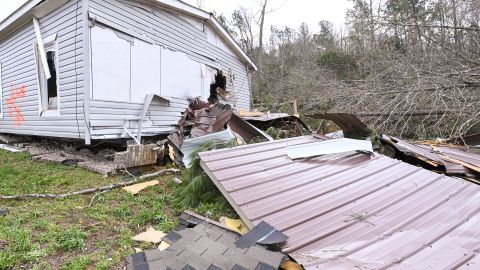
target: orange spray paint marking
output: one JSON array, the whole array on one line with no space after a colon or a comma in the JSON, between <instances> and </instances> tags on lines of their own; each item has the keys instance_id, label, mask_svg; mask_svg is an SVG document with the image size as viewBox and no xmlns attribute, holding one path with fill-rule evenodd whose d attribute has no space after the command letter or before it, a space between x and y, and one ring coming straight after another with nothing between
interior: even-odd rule
<instances>
[{"instance_id":1,"label":"orange spray paint marking","mask_svg":"<svg viewBox=\"0 0 480 270\"><path fill-rule=\"evenodd\" d=\"M12 117L15 116L15 123L18 127L22 126L25 121L24 117L23 116L21 108L17 106L15 102L16 102L18 98L25 97L26 95L26 87L23 85L15 89L12 83L10 85L10 97L6 100L8 108L8 115Z\"/></svg>"}]
</instances>

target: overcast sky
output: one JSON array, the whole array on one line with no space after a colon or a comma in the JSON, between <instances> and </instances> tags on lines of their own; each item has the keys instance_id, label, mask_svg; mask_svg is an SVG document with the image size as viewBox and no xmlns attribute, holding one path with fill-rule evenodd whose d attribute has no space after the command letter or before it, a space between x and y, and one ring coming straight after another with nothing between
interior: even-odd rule
<instances>
[{"instance_id":1,"label":"overcast sky","mask_svg":"<svg viewBox=\"0 0 480 270\"><path fill-rule=\"evenodd\" d=\"M342 28L345 21L345 11L351 6L351 2L347 0L269 0L269 7L266 11L274 10L266 16L266 29L270 29L270 25L282 26L286 26L297 29L302 22L306 22L314 33L319 29L318 24L319 20L327 20L333 22L334 26L338 29ZM203 9L210 12L213 11L224 14L228 18L230 18L231 13L238 8L243 7L255 13L260 9L260 4L261 0L186 0L184 1L195 6L201 4ZM20 6L28 0L0 0L0 22Z\"/></svg>"}]
</instances>

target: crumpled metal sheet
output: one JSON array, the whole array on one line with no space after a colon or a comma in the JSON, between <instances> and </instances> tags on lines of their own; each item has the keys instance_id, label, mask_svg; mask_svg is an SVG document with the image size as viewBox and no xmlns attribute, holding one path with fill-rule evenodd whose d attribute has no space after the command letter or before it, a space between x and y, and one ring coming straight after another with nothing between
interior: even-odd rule
<instances>
[{"instance_id":1,"label":"crumpled metal sheet","mask_svg":"<svg viewBox=\"0 0 480 270\"><path fill-rule=\"evenodd\" d=\"M233 111L230 105L215 104L215 106L195 111L195 119L194 124L190 132L191 138L199 137L218 132L225 130L225 125L229 120L233 112Z\"/></svg>"},{"instance_id":2,"label":"crumpled metal sheet","mask_svg":"<svg viewBox=\"0 0 480 270\"><path fill-rule=\"evenodd\" d=\"M295 145L303 145L320 141L312 135L200 153L201 165L250 229L263 220L289 237L281 250L297 260L307 269L446 269L471 265L478 261L476 254L480 243L480 186L462 180L431 172L422 168L380 155L373 156L361 153L319 156L315 158L292 160L286 155L287 147Z\"/></svg>"},{"instance_id":3,"label":"crumpled metal sheet","mask_svg":"<svg viewBox=\"0 0 480 270\"><path fill-rule=\"evenodd\" d=\"M299 128L303 128L305 131L310 132L309 128L299 117L292 115L284 113L265 113L267 114L256 116L244 116L240 115L241 118L246 121L258 128L265 130L269 128L269 127L282 128L290 126L291 127L296 126Z\"/></svg>"},{"instance_id":4,"label":"crumpled metal sheet","mask_svg":"<svg viewBox=\"0 0 480 270\"><path fill-rule=\"evenodd\" d=\"M480 168L480 155L473 153L469 153L453 147L455 146L437 146L411 143L394 137L389 137L385 135L381 135L381 142L392 146L404 155L412 157L417 159L419 163L427 163L436 166L435 171L440 172L443 170L445 174L454 175L462 175L473 178L480 178L479 172L475 167ZM473 166L465 166L461 164L463 162ZM413 160L404 160L411 163Z\"/></svg>"},{"instance_id":5,"label":"crumpled metal sheet","mask_svg":"<svg viewBox=\"0 0 480 270\"><path fill-rule=\"evenodd\" d=\"M273 138L263 131L257 128L251 124L244 120L236 114L232 114L232 115L228 123L233 132L237 133L241 137L248 143L253 141L258 142L269 141L273 141Z\"/></svg>"},{"instance_id":6,"label":"crumpled metal sheet","mask_svg":"<svg viewBox=\"0 0 480 270\"><path fill-rule=\"evenodd\" d=\"M190 168L192 160L191 156L199 147L208 142L212 141L216 144L222 144L230 142L236 138L229 126L227 129L223 131L215 133L205 135L200 137L190 138L184 140L182 145L181 145L180 149L183 155L182 161L186 168Z\"/></svg>"},{"instance_id":7,"label":"crumpled metal sheet","mask_svg":"<svg viewBox=\"0 0 480 270\"><path fill-rule=\"evenodd\" d=\"M365 124L356 116L352 114L346 113L319 113L317 114L305 115L305 117L328 120L332 121L341 128L342 131L345 138L352 138L356 139L365 138L369 137L370 131L366 124Z\"/></svg>"}]
</instances>

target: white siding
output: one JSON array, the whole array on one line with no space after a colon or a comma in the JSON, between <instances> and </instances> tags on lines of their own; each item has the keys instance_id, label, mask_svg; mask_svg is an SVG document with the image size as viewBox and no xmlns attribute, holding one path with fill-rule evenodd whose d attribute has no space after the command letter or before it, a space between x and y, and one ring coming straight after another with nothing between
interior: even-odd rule
<instances>
[{"instance_id":1,"label":"white siding","mask_svg":"<svg viewBox=\"0 0 480 270\"><path fill-rule=\"evenodd\" d=\"M2 66L2 85L3 95L2 104L4 111L4 118L0 118L0 133L9 133L57 137L84 138L83 103L83 39L82 0L72 0L49 14L39 19L42 36L46 37L54 34L58 34L58 62L57 73L59 84L60 116L40 117L39 112L38 78L34 47L36 40L32 22L30 21L0 41L0 62ZM18 95L11 95L11 89L17 90Z\"/></svg>"},{"instance_id":2,"label":"white siding","mask_svg":"<svg viewBox=\"0 0 480 270\"><path fill-rule=\"evenodd\" d=\"M206 32L202 31L203 27L196 23L164 10L153 10L140 4L114 0L89 0L89 13L101 23L120 31L128 29L130 35L145 37L161 47L161 86L160 95L165 96L179 97L173 101L170 107L163 107L158 104L152 104L148 113L149 119L158 130L172 130L172 125L176 125L182 113L189 104L183 99L187 96L199 96L208 97L211 77L211 69L207 69L207 66L222 69L228 78L230 71L235 75L235 89L237 94L239 108L250 108L250 83L245 64L240 61L217 35L212 34L209 41ZM94 136L120 135L124 137L128 136L120 129L124 119L132 119L140 115L143 103L141 99L135 100L131 99L131 102L96 100L90 100L90 118ZM132 83L132 89L146 89L141 83ZM157 73L156 66L152 66L150 72ZM129 126L134 127L136 122L132 120ZM156 60L156 54L151 58ZM234 88L230 85L230 90Z\"/></svg>"}]
</instances>

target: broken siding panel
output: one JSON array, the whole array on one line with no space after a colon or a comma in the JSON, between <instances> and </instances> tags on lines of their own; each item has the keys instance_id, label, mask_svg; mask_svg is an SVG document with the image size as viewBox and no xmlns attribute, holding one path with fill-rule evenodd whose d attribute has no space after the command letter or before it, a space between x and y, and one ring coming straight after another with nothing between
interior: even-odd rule
<instances>
[{"instance_id":1,"label":"broken siding panel","mask_svg":"<svg viewBox=\"0 0 480 270\"><path fill-rule=\"evenodd\" d=\"M129 137L122 128L124 123L123 119L127 119L127 126L133 134L137 134L138 120L143 108L143 104L126 102L113 102L97 100L90 100L90 124L92 127L92 133L93 138L99 138L120 137L127 138ZM154 102L149 107L142 131L143 134L152 133L169 133L174 131L178 122L188 106L188 102L181 99L169 98L170 104L166 107ZM149 124L154 127L145 126Z\"/></svg>"},{"instance_id":2,"label":"broken siding panel","mask_svg":"<svg viewBox=\"0 0 480 270\"><path fill-rule=\"evenodd\" d=\"M0 122L0 132L42 136L78 138L83 136L83 56L82 1L72 0L49 14L39 19L41 31L44 38L57 33L58 51L58 75L60 107L60 116L39 117L39 105L37 68L34 49L36 38L33 27L32 22L28 22L11 34L0 41L0 62L6 67L6 71L2 78L3 94L3 105L6 111L5 116ZM11 96L10 89L21 90L18 97ZM13 104L7 104L7 99L12 98ZM10 116L7 111L10 107L12 114Z\"/></svg>"},{"instance_id":3,"label":"broken siding panel","mask_svg":"<svg viewBox=\"0 0 480 270\"><path fill-rule=\"evenodd\" d=\"M97 0L90 1L90 12L114 25L131 30L137 33L146 35L157 43L163 46L186 53L193 59L204 64L223 69L226 74L231 69L236 78L236 91L239 98L238 104L242 108L250 108L250 93L246 66L236 57L208 42L206 33L201 32L198 28L174 14L163 10L156 10L153 14L148 7L140 8L143 5L136 3L131 5L126 3L114 0L101 1Z\"/></svg>"}]
</instances>

